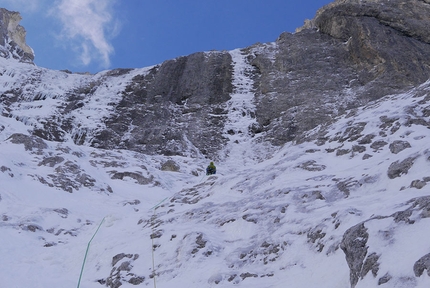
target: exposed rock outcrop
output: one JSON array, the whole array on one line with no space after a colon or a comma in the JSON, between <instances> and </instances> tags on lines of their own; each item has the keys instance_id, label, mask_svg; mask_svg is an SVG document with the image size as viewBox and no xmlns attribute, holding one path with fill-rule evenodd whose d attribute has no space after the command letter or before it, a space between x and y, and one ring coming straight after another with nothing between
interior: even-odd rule
<instances>
[{"instance_id":1,"label":"exposed rock outcrop","mask_svg":"<svg viewBox=\"0 0 430 288\"><path fill-rule=\"evenodd\" d=\"M426 81L430 76L430 5L426 2L418 0L408 1L388 1L384 0L368 1L342 0L330 4L319 10L315 18L310 21L295 34L283 33L272 46L257 45L250 51L258 51L251 63L258 68L256 92L257 108L256 114L258 122L268 134L273 144L282 144L288 141L303 139L303 132L342 114L345 109L361 106L369 101Z\"/></svg>"},{"instance_id":2,"label":"exposed rock outcrop","mask_svg":"<svg viewBox=\"0 0 430 288\"><path fill-rule=\"evenodd\" d=\"M419 277L424 273L424 270L427 270L427 273L430 277L430 254L427 254L418 260L415 264L413 268L416 276Z\"/></svg>"},{"instance_id":3,"label":"exposed rock outcrop","mask_svg":"<svg viewBox=\"0 0 430 288\"><path fill-rule=\"evenodd\" d=\"M7 10L3 8L0 8L0 57L17 59L23 62L29 63L33 63L34 57L34 53L32 49L27 45L25 39L26 33L25 28L18 24L22 19L21 15L17 12L12 12Z\"/></svg>"},{"instance_id":4,"label":"exposed rock outcrop","mask_svg":"<svg viewBox=\"0 0 430 288\"><path fill-rule=\"evenodd\" d=\"M97 132L91 144L101 148L123 148L152 154L177 155L190 154L196 156L199 152L208 155L215 155L227 141L221 136L225 119L225 102L230 99L230 94L233 88L232 83L232 66L230 53L225 52L215 52L211 53L198 53L168 61L151 69L147 75L136 75L122 93L122 99L116 107L114 115L106 121L106 129ZM127 132L129 136L124 142L124 136Z\"/></svg>"},{"instance_id":5,"label":"exposed rock outcrop","mask_svg":"<svg viewBox=\"0 0 430 288\"><path fill-rule=\"evenodd\" d=\"M369 236L367 229L364 225L364 223L361 223L347 230L344 235L343 239L340 245L340 247L344 252L346 256L346 260L350 269L350 277L351 287L355 287L359 279L362 274L363 265L367 252L368 248L367 243Z\"/></svg>"}]
</instances>

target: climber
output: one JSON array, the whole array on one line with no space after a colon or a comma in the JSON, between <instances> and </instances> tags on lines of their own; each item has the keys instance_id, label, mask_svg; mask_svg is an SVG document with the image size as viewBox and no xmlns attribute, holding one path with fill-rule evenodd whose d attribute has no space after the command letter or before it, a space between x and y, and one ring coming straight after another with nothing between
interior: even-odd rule
<instances>
[{"instance_id":1,"label":"climber","mask_svg":"<svg viewBox=\"0 0 430 288\"><path fill-rule=\"evenodd\" d=\"M210 162L209 166L206 169L206 175L211 175L216 174L216 167L213 162Z\"/></svg>"}]
</instances>

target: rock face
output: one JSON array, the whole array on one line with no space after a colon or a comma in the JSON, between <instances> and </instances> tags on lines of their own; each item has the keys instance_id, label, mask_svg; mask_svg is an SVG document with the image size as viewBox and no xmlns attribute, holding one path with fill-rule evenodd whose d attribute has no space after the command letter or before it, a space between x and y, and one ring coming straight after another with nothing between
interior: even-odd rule
<instances>
[{"instance_id":1,"label":"rock face","mask_svg":"<svg viewBox=\"0 0 430 288\"><path fill-rule=\"evenodd\" d=\"M418 0L402 5L402 1L376 1L372 2L346 1L335 2L319 11L311 27L294 34L284 33L272 45L258 44L242 51L250 65L256 68L248 75L254 82L257 127L249 127L258 133L267 132L266 139L276 146L293 140L302 141L304 132L341 114L347 109L361 106L370 101L423 82L430 77L429 26L430 9L428 4ZM159 127L165 127L164 119L169 121L191 123L200 131L211 131L214 126L218 132L225 124L222 116L228 95L232 90L231 59L227 52L206 57L202 54L196 54L163 63L160 67L154 68L152 79L135 79L126 95L145 95L145 101L151 103L159 97L165 107L170 103L180 106L178 112L192 121L166 113L152 115L158 119ZM161 136L178 143L183 141L178 130L171 128L167 131L163 128L150 132L151 127L145 127L146 138L158 147ZM189 140L206 154L211 154L225 143L219 136L214 139L212 149L202 142L207 140L204 132L197 137L192 137L193 133L189 133ZM108 148L114 143L105 143L103 135L112 134L114 129L109 129L97 138ZM128 143L129 147L143 146L149 143ZM172 149L160 148L167 153L176 153ZM127 96L124 101L137 101ZM139 123L148 123L149 117ZM216 119L206 115L215 114ZM119 121L130 122L130 118Z\"/></svg>"},{"instance_id":2,"label":"rock face","mask_svg":"<svg viewBox=\"0 0 430 288\"><path fill-rule=\"evenodd\" d=\"M430 55L429 51L430 35L430 5L426 2L418 0L410 1L337 1L319 10L315 18L310 21L295 34L284 33L277 40L274 46L265 49L260 47L257 55L251 62L258 68L256 93L257 97L257 119L264 131L269 131L273 144L281 144L293 140L301 141L303 132L331 119L334 116L342 114L345 109L361 106L370 100L374 100L416 84L426 81L430 75Z\"/></svg>"},{"instance_id":3,"label":"rock face","mask_svg":"<svg viewBox=\"0 0 430 288\"><path fill-rule=\"evenodd\" d=\"M143 72L131 69L116 69L86 80L55 96L35 92L26 96L15 86L5 104L12 98L19 102L30 97L36 101L52 97L64 100L55 113L62 116L56 121L44 119L33 119L38 123L31 133L47 140L63 141L71 134L76 144L108 149L126 149L151 154L205 156L214 159L219 158L219 153L229 142L230 136L242 134L262 135L265 141L276 146L292 141L304 142L308 131L323 123L327 124L348 109L358 107L394 92L403 91L430 78L430 5L424 1L354 1L337 1L319 10L317 16L294 34L284 33L273 43L255 45L241 50L241 59L233 59L233 53L223 52L197 53L167 61ZM3 57L12 57L31 62L34 56L24 40L25 31L18 23L20 18L19 14L2 9L1 41ZM96 98L103 86L109 86L111 79L123 79L128 85L115 91L117 98L108 104L111 113L104 116L101 123L93 128L82 126L73 115L87 109L91 98ZM230 119L226 117L232 94L243 88L236 85L238 77L247 78L254 96L251 101L254 108L236 112L255 119L252 125L235 130L227 128ZM23 75L24 81L34 83L40 82L40 71L32 75ZM246 68L238 74L239 61Z\"/></svg>"},{"instance_id":4,"label":"rock face","mask_svg":"<svg viewBox=\"0 0 430 288\"><path fill-rule=\"evenodd\" d=\"M32 49L26 44L25 39L26 33L25 28L18 24L22 19L21 15L17 12L12 12L7 10L3 8L0 8L0 57L17 59L23 62L29 63L33 63L34 57L34 53Z\"/></svg>"},{"instance_id":5,"label":"rock face","mask_svg":"<svg viewBox=\"0 0 430 288\"><path fill-rule=\"evenodd\" d=\"M122 92L122 98L115 109L114 117L107 118L105 130L98 131L91 144L101 148L117 148L121 142L121 148L153 154L174 155L182 154L186 151L195 156L200 152L207 155L215 155L225 142L222 135L225 110L225 102L229 100L232 89L232 66L230 53L225 52L196 53L189 56L167 61L160 65L152 68L147 75L137 75L132 78L130 83ZM122 141L125 133L129 133L129 139ZM195 147L189 147L191 142Z\"/></svg>"}]
</instances>

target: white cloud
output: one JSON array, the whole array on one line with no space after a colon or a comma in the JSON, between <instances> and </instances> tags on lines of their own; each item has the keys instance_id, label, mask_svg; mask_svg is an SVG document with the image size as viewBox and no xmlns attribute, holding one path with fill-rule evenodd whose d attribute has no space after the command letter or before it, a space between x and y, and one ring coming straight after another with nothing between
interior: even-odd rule
<instances>
[{"instance_id":1,"label":"white cloud","mask_svg":"<svg viewBox=\"0 0 430 288\"><path fill-rule=\"evenodd\" d=\"M114 50L108 39L114 35L111 33L117 33L118 23L113 17L113 6L116 0L58 0L52 9L50 14L60 19L63 26L61 34L61 39L74 40L68 44L76 45L75 49L79 50L79 58L83 65L88 65L94 61L100 61L104 69L110 67L110 57Z\"/></svg>"}]
</instances>

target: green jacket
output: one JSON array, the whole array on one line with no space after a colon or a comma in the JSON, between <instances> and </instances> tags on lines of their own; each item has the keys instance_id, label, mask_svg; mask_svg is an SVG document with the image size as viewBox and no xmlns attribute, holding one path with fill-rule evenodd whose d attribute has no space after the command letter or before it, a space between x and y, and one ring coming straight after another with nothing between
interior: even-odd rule
<instances>
[{"instance_id":1,"label":"green jacket","mask_svg":"<svg viewBox=\"0 0 430 288\"><path fill-rule=\"evenodd\" d=\"M216 174L216 167L212 161L206 169L206 175L211 175Z\"/></svg>"}]
</instances>

